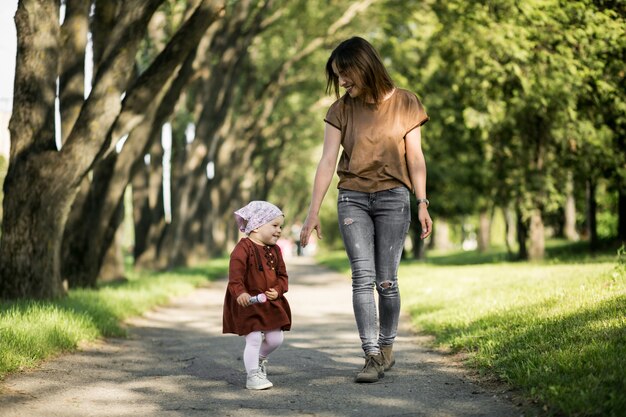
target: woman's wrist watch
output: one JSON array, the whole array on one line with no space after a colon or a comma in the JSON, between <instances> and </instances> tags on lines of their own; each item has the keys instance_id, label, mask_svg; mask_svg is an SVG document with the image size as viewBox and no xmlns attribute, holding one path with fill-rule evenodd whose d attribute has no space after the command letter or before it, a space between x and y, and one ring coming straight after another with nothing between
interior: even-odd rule
<instances>
[{"instance_id":1,"label":"woman's wrist watch","mask_svg":"<svg viewBox=\"0 0 626 417\"><path fill-rule=\"evenodd\" d=\"M429 200L426 198L417 198L416 200L417 202L418 208L420 204L424 203L426 206L427 208L429 205Z\"/></svg>"}]
</instances>

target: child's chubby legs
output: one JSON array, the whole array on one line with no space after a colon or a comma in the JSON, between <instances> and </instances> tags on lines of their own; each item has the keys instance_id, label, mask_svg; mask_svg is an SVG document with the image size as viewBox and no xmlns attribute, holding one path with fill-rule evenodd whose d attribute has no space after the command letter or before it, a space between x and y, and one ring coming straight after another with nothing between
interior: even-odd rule
<instances>
[{"instance_id":1,"label":"child's chubby legs","mask_svg":"<svg viewBox=\"0 0 626 417\"><path fill-rule=\"evenodd\" d=\"M259 368L259 359L265 359L274 351L281 346L284 338L283 335L283 331L279 329L274 330L261 332L261 331L252 332L245 336L246 343L243 356L245 369L249 375L251 371Z\"/></svg>"},{"instance_id":2,"label":"child's chubby legs","mask_svg":"<svg viewBox=\"0 0 626 417\"><path fill-rule=\"evenodd\" d=\"M245 336L246 344L244 351L244 363L247 374L246 388L253 390L261 390L270 388L274 385L267 379L266 365L267 367L267 357L283 343L283 332L279 329L275 330L267 331L263 332L259 331L252 332Z\"/></svg>"}]
</instances>

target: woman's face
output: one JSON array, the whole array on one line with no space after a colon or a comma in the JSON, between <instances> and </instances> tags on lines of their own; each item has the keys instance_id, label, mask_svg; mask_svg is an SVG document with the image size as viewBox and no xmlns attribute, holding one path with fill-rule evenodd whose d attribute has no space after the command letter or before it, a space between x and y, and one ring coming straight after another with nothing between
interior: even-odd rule
<instances>
[{"instance_id":1,"label":"woman's face","mask_svg":"<svg viewBox=\"0 0 626 417\"><path fill-rule=\"evenodd\" d=\"M340 72L337 67L334 61L331 63L334 74L338 77L339 86L345 89L348 94L353 98L357 97L361 94L363 90L357 85L355 81L347 76L344 72Z\"/></svg>"}]
</instances>

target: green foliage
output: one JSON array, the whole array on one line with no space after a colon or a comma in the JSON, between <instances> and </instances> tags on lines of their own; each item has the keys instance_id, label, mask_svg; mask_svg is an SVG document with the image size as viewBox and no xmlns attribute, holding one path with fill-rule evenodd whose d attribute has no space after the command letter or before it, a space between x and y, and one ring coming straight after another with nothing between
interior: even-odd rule
<instances>
[{"instance_id":1,"label":"green foliage","mask_svg":"<svg viewBox=\"0 0 626 417\"><path fill-rule=\"evenodd\" d=\"M285 209L288 219L302 222L308 208L312 180L319 157L324 131L324 115L335 98L325 95L325 63L332 50L338 42L354 34L364 27L363 22L375 19L374 12L369 10L355 17L348 25L333 33L328 33L330 27L353 2L343 0L334 2L331 8L326 0L307 1L297 0L278 4L282 14L279 22L271 26L257 37L250 51L248 76L254 78L254 87L261 90L278 87L277 83L281 83L281 93L269 116L268 127L258 132L259 147L253 163L254 170L261 174L254 194L274 201ZM284 62L289 62L284 79L273 79L278 70L285 67ZM298 60L293 60L311 45L318 45L311 53ZM257 106L250 109L256 116L261 114L267 109ZM324 233L332 233L331 228L326 228ZM269 190L269 196L264 195L265 190ZM332 199L331 191L326 201ZM335 237L328 237L335 243ZM270 175L275 169L275 176Z\"/></svg>"},{"instance_id":2,"label":"green foliage","mask_svg":"<svg viewBox=\"0 0 626 417\"><path fill-rule=\"evenodd\" d=\"M0 306L0 377L16 370L34 366L41 360L60 352L75 350L80 343L106 337L123 337L127 333L121 323L126 318L138 315L157 305L167 302L171 297L187 293L208 280L212 280L225 276L227 272L228 259L216 259L196 268L179 269L164 273L128 273L131 277L129 281L121 284L107 284L96 290L72 290L67 297L61 300L47 302L22 300Z\"/></svg>"},{"instance_id":3,"label":"green foliage","mask_svg":"<svg viewBox=\"0 0 626 417\"><path fill-rule=\"evenodd\" d=\"M504 207L515 202L525 216L537 207L547 214L558 213L564 202L563 186L568 172L573 170L577 184L605 179L616 187L625 183L626 149L624 141L625 87L623 56L626 44L626 22L622 3L616 2L568 1L529 1L521 3L511 0L492 2L438 1L408 1L398 8L398 2L391 0L386 3L383 28L377 36L397 84L417 92L423 99L432 120L423 129L424 147L429 165L429 194L437 196L438 204L431 207L434 216L451 217L469 214L494 204ZM609 214L601 215L602 226L615 227ZM584 207L583 195L578 205Z\"/></svg>"}]
</instances>

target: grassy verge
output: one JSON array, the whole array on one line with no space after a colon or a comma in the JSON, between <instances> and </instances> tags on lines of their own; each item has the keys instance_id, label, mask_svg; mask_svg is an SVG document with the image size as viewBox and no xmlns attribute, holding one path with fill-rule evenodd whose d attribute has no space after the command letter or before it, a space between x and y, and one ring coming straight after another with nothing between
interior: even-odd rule
<instances>
[{"instance_id":1,"label":"grassy verge","mask_svg":"<svg viewBox=\"0 0 626 417\"><path fill-rule=\"evenodd\" d=\"M471 262L461 266L458 258L471 257L466 253L435 256L425 262L404 262L399 271L404 310L409 312L416 329L435 336L435 344L467 353L467 364L482 372L497 376L513 386L521 388L529 397L545 404L551 412L575 416L624 416L626 408L626 276L623 263L618 266L614 257L602 256L579 263L549 260L544 263ZM320 260L327 265L345 272L350 270L344 255L331 254Z\"/></svg>"},{"instance_id":2,"label":"grassy verge","mask_svg":"<svg viewBox=\"0 0 626 417\"><path fill-rule=\"evenodd\" d=\"M56 301L34 301L26 300L4 304L0 308L0 378L11 372L36 365L39 361L57 353L75 350L81 342L88 342L104 337L123 337L126 333L122 321L127 318L141 314L157 305L165 303L173 296L187 293L208 280L214 280L227 274L228 259L215 259L197 268L187 268L161 273L141 273L129 272L129 282L105 285L97 290L72 290L66 298Z\"/></svg>"}]
</instances>

